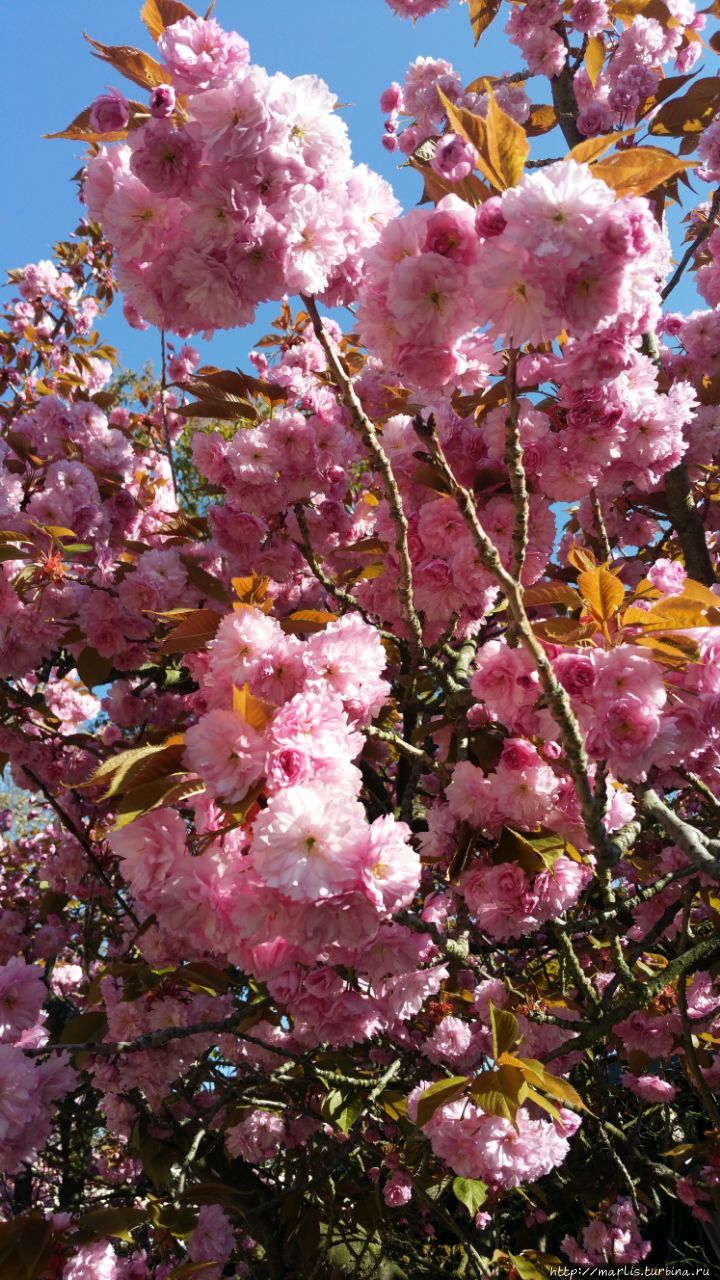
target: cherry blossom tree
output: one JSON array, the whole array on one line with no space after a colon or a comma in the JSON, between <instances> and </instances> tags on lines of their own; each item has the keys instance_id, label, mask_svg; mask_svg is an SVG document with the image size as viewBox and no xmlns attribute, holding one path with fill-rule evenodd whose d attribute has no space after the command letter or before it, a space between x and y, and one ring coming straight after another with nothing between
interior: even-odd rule
<instances>
[{"instance_id":1,"label":"cherry blossom tree","mask_svg":"<svg viewBox=\"0 0 720 1280\"><path fill-rule=\"evenodd\" d=\"M111 87L58 135L89 144L81 179L84 220L51 259L13 271L0 340L0 704L2 895L0 908L0 1274L10 1280L110 1280L546 1278L563 1266L718 1264L720 1061L720 631L718 467L720 460L720 81L707 70L719 41L690 0L468 0L468 39L479 45L479 76L467 87L447 61L421 57L382 95L383 145L417 173L417 206L403 211L386 180L355 161L333 90L311 74L292 79L253 64L246 39L174 0L147 0L141 12L155 52L90 42L97 57L139 89L141 100ZM130 325L161 331L160 376L123 374L100 332L103 311L118 293ZM201 364L192 336L247 326L266 302L279 312L242 371ZM503 21L520 66L503 76L482 74L482 34ZM419 19L455 0L386 0L399 18ZM696 309L672 311L681 281Z\"/></svg>"}]
</instances>

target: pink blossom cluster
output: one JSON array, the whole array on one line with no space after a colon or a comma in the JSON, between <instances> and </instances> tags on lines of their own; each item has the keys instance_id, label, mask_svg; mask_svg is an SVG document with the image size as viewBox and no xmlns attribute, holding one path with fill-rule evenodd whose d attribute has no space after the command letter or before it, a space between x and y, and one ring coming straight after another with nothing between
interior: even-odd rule
<instances>
[{"instance_id":1,"label":"pink blossom cluster","mask_svg":"<svg viewBox=\"0 0 720 1280\"><path fill-rule=\"evenodd\" d=\"M418 886L419 863L406 826L387 816L369 823L358 797L362 779L354 761L365 746L361 729L378 712L387 695L384 652L376 633L356 616L339 619L305 641L284 632L277 620L249 606L225 617L209 649L196 702L200 718L186 732L186 764L200 777L209 799L230 809L250 796L262 794L262 807L251 807L246 825L223 837L220 833L200 858L189 856L183 823L177 814L160 808L111 837L137 902L173 934L181 928L185 946L194 938L200 950L218 950L252 972L277 971L299 959L312 964L323 949L345 940L345 947L371 941L382 924L411 900ZM233 708L233 689L246 689L267 708L267 721L262 728Z\"/></svg>"},{"instance_id":2,"label":"pink blossom cluster","mask_svg":"<svg viewBox=\"0 0 720 1280\"><path fill-rule=\"evenodd\" d=\"M603 1213L582 1229L580 1244L568 1235L562 1242L562 1250L572 1263L587 1266L609 1263L616 1265L640 1262L647 1257L651 1249L650 1242L641 1238L641 1225L629 1196L620 1196L605 1206Z\"/></svg>"},{"instance_id":3,"label":"pink blossom cluster","mask_svg":"<svg viewBox=\"0 0 720 1280\"><path fill-rule=\"evenodd\" d=\"M468 110L483 118L487 115L489 96L487 90L472 88L466 91L457 72L447 60L419 57L407 68L403 84L394 81L381 95L380 105L386 117L382 142L385 149L392 152L399 149L404 155L411 155L426 142L433 140L435 144L435 157L431 162L434 169L448 181L455 182L466 176L475 165L473 148L461 147L456 135L446 133L447 119L439 94L443 94L454 106ZM501 79L493 85L495 99L499 107L520 123L528 119L531 107L530 100L521 83ZM461 169L454 168L447 149L465 152Z\"/></svg>"},{"instance_id":4,"label":"pink blossom cluster","mask_svg":"<svg viewBox=\"0 0 720 1280\"><path fill-rule=\"evenodd\" d=\"M569 695L591 757L605 760L616 780L632 782L644 778L652 765L666 770L700 752L708 763L716 751L712 723L720 676L717 660L717 628L711 627L697 630L698 662L668 675L649 653L630 645L608 650L599 645L572 649L553 648L552 660L555 673ZM497 717L512 733L554 735L547 711L535 709L540 691L537 675L522 651L510 649L504 641L493 641L478 653L477 669L472 681L472 690L493 718ZM538 794L526 802L514 795L509 809L505 804L502 761L494 773L502 776L497 780L469 775L455 802L459 813L481 812L490 827L505 819L511 810L528 822L539 821L543 804L556 821L561 816L552 810L553 803L564 804L561 788L548 764L536 759L529 761L530 790ZM616 790L607 813L621 825L629 818ZM535 752L529 743L522 743L522 758ZM499 804L499 811L493 815L493 804Z\"/></svg>"},{"instance_id":5,"label":"pink blossom cluster","mask_svg":"<svg viewBox=\"0 0 720 1280\"><path fill-rule=\"evenodd\" d=\"M580 1125L579 1116L565 1108L560 1108L560 1119L533 1118L525 1107L518 1109L515 1125L506 1119L487 1113L465 1098L439 1107L422 1129L430 1141L434 1152L449 1163L461 1177L481 1180L498 1192L545 1176L564 1161L569 1151L569 1141ZM416 1115L417 1103L428 1083L420 1083L409 1096L408 1109L411 1118ZM483 1082L480 1074L478 1084Z\"/></svg>"},{"instance_id":6,"label":"pink blossom cluster","mask_svg":"<svg viewBox=\"0 0 720 1280\"><path fill-rule=\"evenodd\" d=\"M677 72L684 74L690 71L701 55L702 44L696 33L704 28L706 19L689 0L672 0L668 7L672 21L664 23L643 13L637 14L616 40L604 38L608 61L593 82L585 66L574 74L574 89L579 108L577 126L580 132L588 136L606 133L614 127L629 128L649 103L661 80L661 65L672 61ZM599 35L609 24L605 5L579 0L572 11L578 10L579 24L572 20L577 30L586 30L588 34Z\"/></svg>"},{"instance_id":7,"label":"pink blossom cluster","mask_svg":"<svg viewBox=\"0 0 720 1280\"><path fill-rule=\"evenodd\" d=\"M235 33L223 31L213 19L185 18L166 28L158 44L172 88L185 95L184 111L153 116L130 134L127 145L102 149L86 166L84 190L89 211L102 225L115 250L118 276L130 308L143 320L182 334L249 324L259 303L299 292L321 295L330 303L349 303L355 296L364 254L398 206L388 184L365 166L353 166L346 128L336 111L336 101L325 83L314 76L286 77L250 64L247 43Z\"/></svg>"},{"instance_id":8,"label":"pink blossom cluster","mask_svg":"<svg viewBox=\"0 0 720 1280\"><path fill-rule=\"evenodd\" d=\"M517 186L480 206L476 214L454 197L445 197L435 211L416 210L388 224L367 260L367 281L361 290L358 328L370 352L415 387L434 392L460 382L469 369L482 386L489 356L486 336L479 339L476 330L489 326L488 339L501 338L512 345L554 339L561 331L578 338L610 327L632 336L654 327L659 316L658 284L668 267L668 245L642 200L628 196L617 200L610 189L584 166L567 159L524 177Z\"/></svg>"},{"instance_id":9,"label":"pink blossom cluster","mask_svg":"<svg viewBox=\"0 0 720 1280\"><path fill-rule=\"evenodd\" d=\"M29 1058L23 1050L42 1046L48 1038L44 1025L43 1005L47 996L42 969L36 965L27 965L23 957L14 956L0 967L0 1171L5 1174L17 1173L38 1154L50 1136L56 1103L75 1086L77 1078L67 1054L59 1053L44 1060Z\"/></svg>"}]
</instances>

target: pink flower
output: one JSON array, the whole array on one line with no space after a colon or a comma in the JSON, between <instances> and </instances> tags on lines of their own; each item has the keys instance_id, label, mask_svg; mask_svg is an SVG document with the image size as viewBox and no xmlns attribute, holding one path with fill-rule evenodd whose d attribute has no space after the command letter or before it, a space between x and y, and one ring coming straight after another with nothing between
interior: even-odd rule
<instances>
[{"instance_id":1,"label":"pink flower","mask_svg":"<svg viewBox=\"0 0 720 1280\"><path fill-rule=\"evenodd\" d=\"M200 1209L197 1225L190 1235L187 1244L187 1256L193 1262L216 1262L220 1263L215 1274L210 1268L204 1273L208 1280L218 1280L222 1272L222 1266L228 1259L235 1245L235 1231L222 1208L218 1205L203 1205Z\"/></svg>"},{"instance_id":2,"label":"pink flower","mask_svg":"<svg viewBox=\"0 0 720 1280\"><path fill-rule=\"evenodd\" d=\"M0 1168L12 1172L13 1153L11 1144L18 1140L26 1126L32 1125L37 1109L38 1076L32 1061L25 1057L21 1050L6 1044L0 1044Z\"/></svg>"},{"instance_id":3,"label":"pink flower","mask_svg":"<svg viewBox=\"0 0 720 1280\"><path fill-rule=\"evenodd\" d=\"M638 1095L641 1099L649 1104L668 1102L672 1101L676 1095L676 1087L670 1082L665 1080L658 1076L648 1075L637 1076L626 1070L620 1078L623 1085Z\"/></svg>"},{"instance_id":4,"label":"pink flower","mask_svg":"<svg viewBox=\"0 0 720 1280\"><path fill-rule=\"evenodd\" d=\"M186 759L189 767L201 777L211 795L229 805L239 803L262 776L265 757L265 744L262 736L234 711L216 709L202 716L196 724L188 729L186 735Z\"/></svg>"},{"instance_id":5,"label":"pink flower","mask_svg":"<svg viewBox=\"0 0 720 1280\"><path fill-rule=\"evenodd\" d=\"M133 172L153 193L169 197L178 197L197 182L202 151L202 146L188 128L173 128L168 120L152 120L133 137L134 146L130 166Z\"/></svg>"},{"instance_id":6,"label":"pink flower","mask_svg":"<svg viewBox=\"0 0 720 1280\"><path fill-rule=\"evenodd\" d=\"M411 833L406 824L395 820L390 814L376 819L368 829L364 860L363 878L365 893L382 914L394 914L411 902L419 886L421 870L420 858L410 843Z\"/></svg>"},{"instance_id":7,"label":"pink flower","mask_svg":"<svg viewBox=\"0 0 720 1280\"><path fill-rule=\"evenodd\" d=\"M106 1241L98 1241L81 1247L66 1264L62 1272L62 1280L119 1280L118 1259L112 1244Z\"/></svg>"},{"instance_id":8,"label":"pink flower","mask_svg":"<svg viewBox=\"0 0 720 1280\"><path fill-rule=\"evenodd\" d=\"M186 18L166 28L158 41L158 47L165 62L172 72L175 88L182 92L193 93L228 80L249 62L249 48L247 42L235 32L225 32L214 19Z\"/></svg>"},{"instance_id":9,"label":"pink flower","mask_svg":"<svg viewBox=\"0 0 720 1280\"><path fill-rule=\"evenodd\" d=\"M520 648L512 649L503 641L493 640L482 646L477 655L477 670L471 681L473 695L488 706L489 710L510 725L518 713L526 706L532 705L539 693L539 684L537 674L531 662Z\"/></svg>"},{"instance_id":10,"label":"pink flower","mask_svg":"<svg viewBox=\"0 0 720 1280\"><path fill-rule=\"evenodd\" d=\"M436 210L428 219L425 249L460 262L468 266L476 259L478 252L478 242L472 214L466 205L453 197L447 197L441 201Z\"/></svg>"},{"instance_id":11,"label":"pink flower","mask_svg":"<svg viewBox=\"0 0 720 1280\"><path fill-rule=\"evenodd\" d=\"M175 109L176 101L175 89L170 84L162 84L154 87L151 92L149 105L151 114L154 118L163 119L171 117Z\"/></svg>"},{"instance_id":12,"label":"pink flower","mask_svg":"<svg viewBox=\"0 0 720 1280\"><path fill-rule=\"evenodd\" d=\"M390 687L382 675L386 665L387 657L378 633L355 613L348 613L308 639L303 651L303 661L310 687L330 687L341 698L350 719L364 725L375 718L387 698Z\"/></svg>"},{"instance_id":13,"label":"pink flower","mask_svg":"<svg viewBox=\"0 0 720 1280\"><path fill-rule=\"evenodd\" d=\"M401 1171L395 1171L383 1186L383 1198L386 1205L391 1208L399 1207L408 1203L412 1199L413 1187L411 1178L405 1173Z\"/></svg>"},{"instance_id":14,"label":"pink flower","mask_svg":"<svg viewBox=\"0 0 720 1280\"><path fill-rule=\"evenodd\" d=\"M123 874L130 884L134 894L140 901L155 902L155 896L161 892L163 884L170 877L176 866L185 857L186 837L185 825L177 812L168 808L159 808L142 816L121 830L111 833L110 842L113 852L123 860Z\"/></svg>"},{"instance_id":15,"label":"pink flower","mask_svg":"<svg viewBox=\"0 0 720 1280\"><path fill-rule=\"evenodd\" d=\"M23 1032L34 1026L38 1019L47 993L42 981L42 971L37 965L28 966L23 957L12 957L8 962L0 967L0 1042L13 1042L19 1039Z\"/></svg>"},{"instance_id":16,"label":"pink flower","mask_svg":"<svg viewBox=\"0 0 720 1280\"><path fill-rule=\"evenodd\" d=\"M447 6L448 0L385 0L393 12L400 16L414 19L425 16Z\"/></svg>"},{"instance_id":17,"label":"pink flower","mask_svg":"<svg viewBox=\"0 0 720 1280\"><path fill-rule=\"evenodd\" d=\"M448 1063L460 1067L467 1055L472 1043L473 1036L470 1024L456 1017L448 1016L440 1021L423 1047L423 1051L430 1061L437 1063Z\"/></svg>"},{"instance_id":18,"label":"pink flower","mask_svg":"<svg viewBox=\"0 0 720 1280\"><path fill-rule=\"evenodd\" d=\"M240 1158L250 1163L262 1163L275 1158L284 1144L285 1126L281 1114L260 1108L254 1111L243 1120L226 1131L225 1142L228 1152L232 1158Z\"/></svg>"},{"instance_id":19,"label":"pink flower","mask_svg":"<svg viewBox=\"0 0 720 1280\"><path fill-rule=\"evenodd\" d=\"M658 558L648 571L647 577L651 584L664 595L681 594L684 584L687 579L687 573L683 565L677 561L672 561L666 558Z\"/></svg>"},{"instance_id":20,"label":"pink flower","mask_svg":"<svg viewBox=\"0 0 720 1280\"><path fill-rule=\"evenodd\" d=\"M450 182L459 182L468 177L476 164L477 156L475 150L467 141L456 134L450 133L439 139L431 163L433 170L441 177Z\"/></svg>"},{"instance_id":21,"label":"pink flower","mask_svg":"<svg viewBox=\"0 0 720 1280\"><path fill-rule=\"evenodd\" d=\"M463 874L461 885L462 891L470 911L477 921L479 928L498 940L505 940L531 931L538 923L535 913L536 902L526 873L516 863L504 863L493 866L479 864Z\"/></svg>"},{"instance_id":22,"label":"pink flower","mask_svg":"<svg viewBox=\"0 0 720 1280\"><path fill-rule=\"evenodd\" d=\"M118 89L110 88L107 94L99 95L92 104L90 115L90 125L95 132L101 134L112 134L124 131L129 121L129 104L124 95Z\"/></svg>"},{"instance_id":23,"label":"pink flower","mask_svg":"<svg viewBox=\"0 0 720 1280\"><path fill-rule=\"evenodd\" d=\"M459 265L438 253L431 252L401 261L394 271L387 294L388 305L394 320L403 333L405 340L412 343L441 345L452 341L473 327L471 303L465 289L465 276Z\"/></svg>"},{"instance_id":24,"label":"pink flower","mask_svg":"<svg viewBox=\"0 0 720 1280\"><path fill-rule=\"evenodd\" d=\"M291 899L311 901L332 896L357 886L361 873L365 824L363 807L356 801L348 799L338 806L334 796L321 787L306 784L284 789L270 799L266 808L258 815L253 825L253 862L258 873L268 886L279 889Z\"/></svg>"},{"instance_id":25,"label":"pink flower","mask_svg":"<svg viewBox=\"0 0 720 1280\"><path fill-rule=\"evenodd\" d=\"M561 915L576 902L580 894L593 877L591 868L563 856L555 860L551 869L539 873L535 878L533 888L537 898L537 909L541 919L552 919Z\"/></svg>"}]
</instances>

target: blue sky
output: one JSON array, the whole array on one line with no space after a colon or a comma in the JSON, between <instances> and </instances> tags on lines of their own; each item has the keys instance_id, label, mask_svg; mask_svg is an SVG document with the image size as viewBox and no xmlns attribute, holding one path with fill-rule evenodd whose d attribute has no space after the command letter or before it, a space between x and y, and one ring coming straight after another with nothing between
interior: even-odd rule
<instances>
[{"instance_id":1,"label":"blue sky","mask_svg":"<svg viewBox=\"0 0 720 1280\"><path fill-rule=\"evenodd\" d=\"M152 41L139 19L140 0L27 0L3 6L3 40L0 49L0 80L4 98L0 121L6 197L0 206L0 271L43 257L76 226L81 211L71 177L79 169L84 148L78 143L42 140L41 134L61 129L109 83L126 88L133 97L141 94L93 57L82 32L108 44L132 44L152 50ZM343 104L356 158L386 175L406 207L416 202L420 194L417 176L398 170L398 161L381 148L382 118L379 95L393 79L402 80L407 64L419 56L443 57L454 64L467 83L483 71L498 73L516 66L516 54L503 37L500 22L474 50L467 8L451 0L450 8L413 25L393 15L383 0L218 0L214 16L226 27L240 31L250 43L252 60L290 75L314 72L326 80ZM135 367L158 356L159 339L155 331L134 332L125 325L117 303L102 325L103 336L120 348L124 362ZM212 363L247 366L246 356L254 337L266 331L278 308L273 304L259 313L259 322L251 329L216 335L212 345Z\"/></svg>"},{"instance_id":2,"label":"blue sky","mask_svg":"<svg viewBox=\"0 0 720 1280\"><path fill-rule=\"evenodd\" d=\"M0 207L0 271L49 255L53 242L67 237L82 213L71 178L80 166L83 149L79 143L42 140L42 134L61 129L109 83L138 92L91 55L83 31L108 44L134 44L152 50L152 41L139 19L140 0L31 0L9 4L3 5L3 39L0 49L0 79L3 95L0 123L6 196ZM393 15L383 0L218 0L215 15L224 26L237 29L249 40L253 61L291 75L315 72L327 81L345 107L356 161L364 161L390 179L406 208L415 203L420 195L417 175L398 169L398 161L381 147L382 116L379 107L380 92L394 79L402 80L407 64L422 54L447 58L467 83L483 72L498 74L519 67L518 55L503 37L501 15L474 49L467 7L451 0L450 7L413 25ZM117 303L102 325L103 336L119 348L125 364L135 367L158 359L159 337L153 330L138 334L125 325ZM260 311L258 322L250 329L215 335L211 353L203 347L203 357L219 365L247 367L247 352L255 338L266 332L277 307L274 303ZM676 290L675 305L692 305L689 289Z\"/></svg>"}]
</instances>

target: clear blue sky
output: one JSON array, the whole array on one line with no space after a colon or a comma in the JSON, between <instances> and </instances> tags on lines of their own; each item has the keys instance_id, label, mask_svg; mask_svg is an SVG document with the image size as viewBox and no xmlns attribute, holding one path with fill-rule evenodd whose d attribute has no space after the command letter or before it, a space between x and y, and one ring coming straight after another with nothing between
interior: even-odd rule
<instances>
[{"instance_id":1,"label":"clear blue sky","mask_svg":"<svg viewBox=\"0 0 720 1280\"><path fill-rule=\"evenodd\" d=\"M41 134L61 129L110 82L140 97L140 93L91 55L83 31L108 44L134 44L150 50L153 43L139 19L140 0L4 0L0 60L2 158L5 196L0 206L0 279L6 269L49 255L53 242L66 237L82 214L70 179L80 166L83 149L79 143L42 140ZM381 90L394 79L402 80L407 64L422 54L450 60L467 83L483 72L497 74L519 67L518 55L502 34L502 14L474 50L467 7L450 0L450 7L413 25L393 15L383 0L219 0L214 14L225 27L238 29L250 42L252 61L291 75L314 72L323 77L344 104L356 160L368 163L391 180L406 208L419 198L419 179L381 148L382 117L378 101ZM157 362L159 339L153 330L138 334L124 324L118 304L103 323L103 336L119 347L125 363L137 367L150 358ZM217 335L212 345L212 362L228 366L243 365L254 338L265 332L277 308L274 304L260 312L259 323L247 330ZM677 290L676 305L690 302Z\"/></svg>"}]
</instances>

